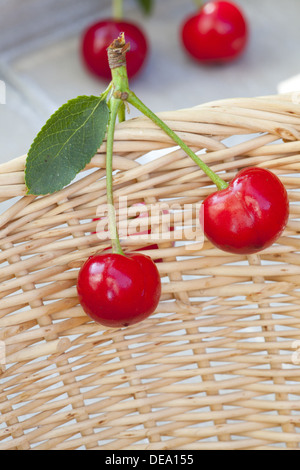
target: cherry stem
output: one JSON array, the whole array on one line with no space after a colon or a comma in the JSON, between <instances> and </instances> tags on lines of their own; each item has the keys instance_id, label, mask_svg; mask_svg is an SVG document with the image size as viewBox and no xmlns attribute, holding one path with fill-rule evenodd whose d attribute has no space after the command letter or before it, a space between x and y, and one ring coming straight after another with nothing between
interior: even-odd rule
<instances>
[{"instance_id":1,"label":"cherry stem","mask_svg":"<svg viewBox=\"0 0 300 470\"><path fill-rule=\"evenodd\" d=\"M118 121L120 122L124 122L126 119L126 111L125 104L122 100L118 113Z\"/></svg>"},{"instance_id":2,"label":"cherry stem","mask_svg":"<svg viewBox=\"0 0 300 470\"><path fill-rule=\"evenodd\" d=\"M217 187L220 190L226 189L229 185L207 166L181 139L177 134L173 131L155 114L131 91L129 91L127 101L131 104L137 109L150 119L157 125L177 144L182 148L185 152L201 169L213 182Z\"/></svg>"},{"instance_id":3,"label":"cherry stem","mask_svg":"<svg viewBox=\"0 0 300 470\"><path fill-rule=\"evenodd\" d=\"M106 166L106 184L107 192L108 214L109 226L111 242L112 242L113 253L124 255L121 245L117 228L116 216L114 203L113 188L113 153L114 137L116 120L119 112L120 107L123 104L121 100L111 97L110 102L110 116L108 125L107 138Z\"/></svg>"},{"instance_id":4,"label":"cherry stem","mask_svg":"<svg viewBox=\"0 0 300 470\"><path fill-rule=\"evenodd\" d=\"M123 17L123 0L113 0L112 7L113 14L113 18L117 21L122 19Z\"/></svg>"},{"instance_id":5,"label":"cherry stem","mask_svg":"<svg viewBox=\"0 0 300 470\"><path fill-rule=\"evenodd\" d=\"M124 34L121 34L120 37L111 44L108 49L108 58L112 75L112 81L107 90L114 90L109 100L110 115L109 120L107 134L106 167L106 183L107 193L108 213L110 236L112 244L113 253L124 255L121 245L118 232L114 202L113 187L113 153L115 129L117 117L120 123L125 120L125 100L127 96L127 91L129 87L126 65L126 54L127 48L125 42Z\"/></svg>"},{"instance_id":6,"label":"cherry stem","mask_svg":"<svg viewBox=\"0 0 300 470\"><path fill-rule=\"evenodd\" d=\"M194 0L194 2L197 8L202 8L204 6L205 2L204 0Z\"/></svg>"}]
</instances>

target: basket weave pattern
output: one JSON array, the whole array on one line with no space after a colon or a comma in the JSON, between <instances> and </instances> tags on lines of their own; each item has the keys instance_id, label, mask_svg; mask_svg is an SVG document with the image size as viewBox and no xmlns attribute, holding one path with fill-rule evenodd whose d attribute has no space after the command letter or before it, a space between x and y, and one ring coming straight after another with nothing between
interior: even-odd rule
<instances>
[{"instance_id":1,"label":"basket weave pattern","mask_svg":"<svg viewBox=\"0 0 300 470\"><path fill-rule=\"evenodd\" d=\"M163 261L158 266L163 282L163 293L157 312L142 323L125 329L107 329L92 322L83 312L76 295L78 269L87 257L109 247L109 241L100 241L95 233L97 207L106 202L105 173L105 142L79 179L59 193L39 198L25 195L24 176L25 156L0 166L0 200L5 206L0 215L1 248L0 285L0 315L2 355L0 361L0 450L122 449L126 450L155 449L255 449L298 448L300 433L300 356L300 315L299 194L300 106L293 103L291 95L228 100L160 115L195 152L206 150L202 158L228 182L242 168L255 165L270 169L280 177L288 190L291 203L291 215L287 229L276 245L257 255L243 256L225 254L205 240L204 246L196 240L188 247L184 235L178 243L157 239L160 249L144 252ZM169 138L144 117L120 124L116 131L114 167L117 171L114 178L115 197L126 196L130 204L143 201L148 205L170 199L183 209L188 204L195 204L215 190L208 179L182 151L175 148ZM158 157L142 164L139 159L149 152L163 150ZM138 237L126 246L130 250L146 246ZM197 215L193 210L188 219L191 226L195 226ZM171 237L176 237L176 218L173 214L175 230Z\"/></svg>"}]
</instances>

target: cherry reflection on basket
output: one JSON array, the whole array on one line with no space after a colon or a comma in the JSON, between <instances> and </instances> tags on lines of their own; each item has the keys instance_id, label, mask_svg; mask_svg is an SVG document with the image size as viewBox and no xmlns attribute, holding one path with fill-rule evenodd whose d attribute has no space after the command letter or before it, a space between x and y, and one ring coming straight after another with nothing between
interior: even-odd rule
<instances>
[{"instance_id":1,"label":"cherry reflection on basket","mask_svg":"<svg viewBox=\"0 0 300 470\"><path fill-rule=\"evenodd\" d=\"M136 244L139 244L140 240L145 240L145 243L152 239L161 238L164 242L172 240L172 235L170 235L175 229L170 220L170 212L167 208L160 210L158 205L152 217L150 215L145 203L141 202L133 204L132 205L127 212L127 205L123 203L123 209L120 210L121 220L119 223L119 234L123 241L131 241ZM93 222L98 221L96 232L92 232L92 234L97 234L99 239L106 240L109 236L108 221L106 217L102 215L103 211L101 207L100 209L101 217L94 218ZM160 246L156 243L151 243L136 249L133 251L143 251L158 250ZM163 261L162 257L157 259L153 261L159 263ZM107 247L102 251L110 251L112 247ZM174 241L171 241L171 245L174 246Z\"/></svg>"}]
</instances>

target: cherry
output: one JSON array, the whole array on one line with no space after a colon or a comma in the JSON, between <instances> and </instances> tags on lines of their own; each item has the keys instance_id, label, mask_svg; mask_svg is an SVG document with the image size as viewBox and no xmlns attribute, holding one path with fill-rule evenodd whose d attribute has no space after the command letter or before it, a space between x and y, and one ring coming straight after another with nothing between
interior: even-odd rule
<instances>
[{"instance_id":1,"label":"cherry","mask_svg":"<svg viewBox=\"0 0 300 470\"><path fill-rule=\"evenodd\" d=\"M130 44L130 50L127 54L127 71L129 79L136 76L140 71L145 63L148 53L148 41L143 31L135 24L131 22L111 19L107 19L96 23L89 27L84 33L82 39L81 49L83 60L89 71L96 76L106 80L111 80L111 72L107 58L107 48L120 33L124 32L127 40Z\"/></svg>"},{"instance_id":2,"label":"cherry","mask_svg":"<svg viewBox=\"0 0 300 470\"><path fill-rule=\"evenodd\" d=\"M189 54L198 61L206 63L213 62L227 62L236 59L244 50L248 41L248 26L244 15L241 11L238 6L231 2L225 1L210 1L203 5L198 13L187 18L183 23L181 33L183 45Z\"/></svg>"},{"instance_id":3,"label":"cherry","mask_svg":"<svg viewBox=\"0 0 300 470\"><path fill-rule=\"evenodd\" d=\"M90 257L84 264L79 273L77 285L79 300L86 314L95 321L105 326L118 328L124 327L137 323L145 319L155 311L159 303L161 292L161 280L156 266L150 257L137 253L133 253L125 256L120 254L103 254Z\"/></svg>"},{"instance_id":4,"label":"cherry","mask_svg":"<svg viewBox=\"0 0 300 470\"><path fill-rule=\"evenodd\" d=\"M248 168L239 172L226 189L213 193L204 200L200 212L200 221L206 237L217 247L225 251L240 254L252 254L271 246L283 232L287 224L289 215L289 203L287 191L277 176L268 170L260 168Z\"/></svg>"}]
</instances>

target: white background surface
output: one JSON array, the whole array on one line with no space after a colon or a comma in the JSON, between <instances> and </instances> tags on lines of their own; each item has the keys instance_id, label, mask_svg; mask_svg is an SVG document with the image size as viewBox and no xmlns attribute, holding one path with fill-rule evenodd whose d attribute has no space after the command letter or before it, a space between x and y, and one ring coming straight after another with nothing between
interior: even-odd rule
<instances>
[{"instance_id":1,"label":"white background surface","mask_svg":"<svg viewBox=\"0 0 300 470\"><path fill-rule=\"evenodd\" d=\"M139 22L147 32L151 47L151 52L147 65L140 76L131 83L131 87L155 112L192 106L211 100L241 96L256 96L276 93L281 82L300 73L300 26L300 0L238 0L249 20L251 33L249 47L241 59L229 65L212 67L202 66L191 61L184 52L179 42L179 29L183 18L194 10L193 0L156 0L156 6L150 19L142 16L133 0L124 0L126 17ZM0 163L26 153L34 137L51 113L67 100L81 94L100 94L105 87L104 83L90 76L83 67L78 52L81 33L90 23L109 15L111 2L103 0L0 0L1 17L0 22L0 79L6 83L6 104L0 104Z\"/></svg>"}]
</instances>

